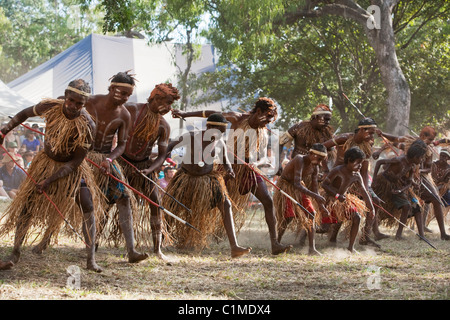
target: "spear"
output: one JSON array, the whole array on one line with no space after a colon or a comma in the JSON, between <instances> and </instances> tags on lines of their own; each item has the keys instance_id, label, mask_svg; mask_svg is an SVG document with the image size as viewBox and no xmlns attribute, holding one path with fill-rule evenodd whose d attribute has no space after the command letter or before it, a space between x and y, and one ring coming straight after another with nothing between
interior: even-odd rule
<instances>
[{"instance_id":1,"label":"spear","mask_svg":"<svg viewBox=\"0 0 450 320\"><path fill-rule=\"evenodd\" d=\"M406 225L406 224L403 223L393 215L386 210L381 206L378 205L374 203L374 205L382 210L393 218L400 224L408 229L412 232L416 234L417 236L423 240L434 249L437 250L437 249L429 240L417 233Z\"/></svg>"},{"instance_id":2,"label":"spear","mask_svg":"<svg viewBox=\"0 0 450 320\"><path fill-rule=\"evenodd\" d=\"M81 236L63 215L57 206L50 198L44 190L43 192L42 192L47 199L54 207L58 213L64 221L69 227L81 240L89 249L90 247L84 240ZM29 174L25 169L20 166L4 147L4 146L0 144L0 146L13 161L27 176L29 178L37 185L37 183Z\"/></svg>"},{"instance_id":3,"label":"spear","mask_svg":"<svg viewBox=\"0 0 450 320\"><path fill-rule=\"evenodd\" d=\"M162 206L154 202L143 194L128 184L109 173L106 174L118 182L121 183L133 191L153 205L157 207L169 215L187 226L192 228L197 231L201 233L200 230L199 230L186 221L180 218L169 211ZM88 158L85 159L99 169L101 169L101 167L96 163Z\"/></svg>"},{"instance_id":4,"label":"spear","mask_svg":"<svg viewBox=\"0 0 450 320\"><path fill-rule=\"evenodd\" d=\"M168 196L180 205L190 212L191 212L191 209L188 208L183 204L176 199L165 190L153 180L142 172L136 167L131 163L123 157L121 155L121 159L123 160L140 173L143 177L151 182L158 188L166 195Z\"/></svg>"},{"instance_id":5,"label":"spear","mask_svg":"<svg viewBox=\"0 0 450 320\"><path fill-rule=\"evenodd\" d=\"M346 93L342 93L343 95L351 104L359 113L362 117L366 118L363 113L359 110L359 108L355 105L353 103L345 94Z\"/></svg>"},{"instance_id":6,"label":"spear","mask_svg":"<svg viewBox=\"0 0 450 320\"><path fill-rule=\"evenodd\" d=\"M313 222L316 216L311 213L295 199L280 188L261 173L256 171L255 169L246 162L239 158L237 155L230 151L227 151L230 153L234 155L238 160L242 162L253 171L260 176L266 181L268 182L277 189L281 193L288 198L293 202L299 206L299 207L313 218Z\"/></svg>"},{"instance_id":7,"label":"spear","mask_svg":"<svg viewBox=\"0 0 450 320\"><path fill-rule=\"evenodd\" d=\"M199 232L201 231L199 230L186 221L185 221L172 213L160 205L154 202L137 190L126 183L115 177L112 174L108 173L108 175L120 183L121 183L139 195L146 200L166 213L182 223L194 229ZM35 130L23 124L20 124L26 128L41 134L45 136L45 134L37 130ZM88 158L85 158L86 160L95 166L100 169L100 166Z\"/></svg>"}]
</instances>

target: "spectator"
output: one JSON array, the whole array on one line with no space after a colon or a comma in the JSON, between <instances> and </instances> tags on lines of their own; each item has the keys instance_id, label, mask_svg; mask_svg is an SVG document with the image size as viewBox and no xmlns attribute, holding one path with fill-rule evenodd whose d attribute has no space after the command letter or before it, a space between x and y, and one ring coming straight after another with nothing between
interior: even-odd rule
<instances>
[{"instance_id":1,"label":"spectator","mask_svg":"<svg viewBox=\"0 0 450 320\"><path fill-rule=\"evenodd\" d=\"M14 130L10 132L4 137L4 144L3 142L4 147L8 147L9 143L14 142L18 145L17 146L18 150L21 146L21 141L17 130Z\"/></svg>"},{"instance_id":2,"label":"spectator","mask_svg":"<svg viewBox=\"0 0 450 320\"><path fill-rule=\"evenodd\" d=\"M29 130L29 131L26 132L26 139L23 140L22 145L22 149L24 152L29 151L33 152L35 154L39 151L40 147L40 141L35 137L35 133Z\"/></svg>"},{"instance_id":3,"label":"spectator","mask_svg":"<svg viewBox=\"0 0 450 320\"><path fill-rule=\"evenodd\" d=\"M174 167L168 166L164 168L164 178L160 179L159 181L159 185L165 190L168 184L172 179L177 171L178 170Z\"/></svg>"},{"instance_id":4,"label":"spectator","mask_svg":"<svg viewBox=\"0 0 450 320\"><path fill-rule=\"evenodd\" d=\"M4 164L0 170L0 179L3 183L3 188L11 199L14 199L19 188L22 182L25 180L26 176L24 172L16 166L15 162L8 155L4 155L2 162ZM11 155L16 162L18 159L18 157Z\"/></svg>"},{"instance_id":5,"label":"spectator","mask_svg":"<svg viewBox=\"0 0 450 320\"><path fill-rule=\"evenodd\" d=\"M32 130L33 129L37 131L43 132L43 129L39 127L40 126L36 123L35 122L32 126ZM36 139L40 141L42 147L43 143L43 135L42 135L38 133L36 134L35 135Z\"/></svg>"},{"instance_id":6,"label":"spectator","mask_svg":"<svg viewBox=\"0 0 450 320\"><path fill-rule=\"evenodd\" d=\"M33 157L34 159L34 154L31 152L25 152L22 157L24 162L23 168L26 170L28 170L28 169L31 164Z\"/></svg>"},{"instance_id":7,"label":"spectator","mask_svg":"<svg viewBox=\"0 0 450 320\"><path fill-rule=\"evenodd\" d=\"M18 152L18 146L16 142L9 142L7 145L7 150L10 155L14 155L17 159L17 163L22 167L24 166L24 162L22 157ZM9 156L5 153L4 152L3 157L7 157Z\"/></svg>"}]
</instances>

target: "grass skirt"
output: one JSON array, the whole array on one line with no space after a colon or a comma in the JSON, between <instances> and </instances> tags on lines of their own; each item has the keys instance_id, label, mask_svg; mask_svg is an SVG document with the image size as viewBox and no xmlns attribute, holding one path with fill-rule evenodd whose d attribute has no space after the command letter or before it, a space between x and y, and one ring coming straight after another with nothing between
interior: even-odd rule
<instances>
[{"instance_id":1,"label":"grass skirt","mask_svg":"<svg viewBox=\"0 0 450 320\"><path fill-rule=\"evenodd\" d=\"M380 223L385 226L389 228L394 227L398 225L398 221L395 219L400 219L402 211L396 207L392 200L392 191L397 190L402 187L385 178L383 174L379 174L376 179L376 183L371 186L376 195L385 202L380 205L384 210L377 208L377 216ZM407 199L411 199L414 197L419 200L419 198L410 188L407 192L405 190ZM385 212L388 211L391 215ZM407 217L411 218L412 216Z\"/></svg>"},{"instance_id":2,"label":"grass skirt","mask_svg":"<svg viewBox=\"0 0 450 320\"><path fill-rule=\"evenodd\" d=\"M285 218L285 214L289 200L291 202L291 206L294 212L293 223L288 224L288 229L293 229L299 232L303 229L309 230L313 225L313 222L310 215L284 195L277 189L274 192L273 201L277 219L277 224L280 224ZM282 178L277 179L277 186L286 193L295 199L299 203L307 209L303 203L302 194L293 184L289 182ZM312 213L315 217L314 221L318 224L320 222L319 215Z\"/></svg>"},{"instance_id":3,"label":"grass skirt","mask_svg":"<svg viewBox=\"0 0 450 320\"><path fill-rule=\"evenodd\" d=\"M14 230L19 222L22 212L26 210L27 214L31 216L29 232L25 235L15 235L18 237L25 236L25 242L32 231L38 236L42 234L46 230L53 233L53 242L57 242L57 237L62 226L64 226L63 230L68 236L77 237L70 227L64 221L64 220L44 194L39 194L36 190L36 186L32 179L39 183L48 178L66 163L64 162L58 162L51 159L42 151L34 157L28 173L33 179L27 178L22 184L17 195L13 200L1 219L3 224L0 230L0 235L4 236ZM97 225L103 213L101 206L103 196L96 184L90 168L86 161L83 161L81 165L74 171L68 175L57 180L50 184L46 192L48 196L56 205L64 217L77 232L82 236L83 215L80 208L76 202L76 198L79 194L83 178L91 193L94 207L95 218Z\"/></svg>"},{"instance_id":4,"label":"grass skirt","mask_svg":"<svg viewBox=\"0 0 450 320\"><path fill-rule=\"evenodd\" d=\"M169 232L174 239L175 245L179 248L191 248L200 250L208 246L209 241L219 228L223 228L221 213L217 206L222 204L226 197L228 197L224 181L222 175L215 171L203 176L198 176L190 175L180 168L168 185L166 191L185 206L191 210L191 212L185 209L167 195L163 196L163 207L200 230L201 234L173 218L167 218L170 226Z\"/></svg>"},{"instance_id":5,"label":"grass skirt","mask_svg":"<svg viewBox=\"0 0 450 320\"><path fill-rule=\"evenodd\" d=\"M342 202L331 197L328 197L326 207L330 214L334 219L338 223L342 223L345 229L349 225L350 225L353 214L358 213L361 218L365 217L365 213L369 211L364 201L355 195L351 193L346 193L345 196L346 198L344 202Z\"/></svg>"},{"instance_id":6,"label":"grass skirt","mask_svg":"<svg viewBox=\"0 0 450 320\"><path fill-rule=\"evenodd\" d=\"M116 200L124 196L129 198L134 222L136 220L134 215L137 211L137 201L133 191L109 176L102 173L99 168L90 163L90 165L95 180L103 195L102 207L104 213L102 221L101 220L97 239L98 243L102 242L116 247L124 243L119 223L117 206L114 206ZM111 166L111 174L121 181L128 183L123 173L123 169L117 160L114 160ZM95 151L90 151L87 157L92 161L99 165L105 159L106 155Z\"/></svg>"},{"instance_id":7,"label":"grass skirt","mask_svg":"<svg viewBox=\"0 0 450 320\"><path fill-rule=\"evenodd\" d=\"M161 204L161 200L163 192L156 187L154 183L145 178L139 171L146 169L154 162L151 160L137 162L126 161L119 157L118 161L122 168L129 185L136 189L149 199L152 192L156 191L158 199L157 203ZM151 247L152 232L151 227L151 203L134 192L134 196L136 200L136 209L133 215L134 219L134 227L136 246L142 246ZM162 232L164 241L163 245L169 245L172 243L171 238L167 231L167 224L163 211L161 214ZM149 178L157 183L157 176L154 171ZM127 162L131 162L132 166Z\"/></svg>"}]
</instances>

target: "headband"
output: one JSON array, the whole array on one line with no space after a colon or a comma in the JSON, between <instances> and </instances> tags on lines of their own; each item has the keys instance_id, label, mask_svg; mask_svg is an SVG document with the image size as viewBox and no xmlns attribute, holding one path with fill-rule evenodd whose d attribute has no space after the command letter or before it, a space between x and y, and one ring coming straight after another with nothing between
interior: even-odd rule
<instances>
[{"instance_id":1,"label":"headband","mask_svg":"<svg viewBox=\"0 0 450 320\"><path fill-rule=\"evenodd\" d=\"M450 157L450 152L447 150L443 149L439 152L442 154L442 153L445 154Z\"/></svg>"},{"instance_id":2,"label":"headband","mask_svg":"<svg viewBox=\"0 0 450 320\"><path fill-rule=\"evenodd\" d=\"M90 95L89 93L85 92L73 87L69 86L65 89L71 91L84 96L89 97Z\"/></svg>"},{"instance_id":3,"label":"headband","mask_svg":"<svg viewBox=\"0 0 450 320\"><path fill-rule=\"evenodd\" d=\"M315 111L311 114L314 115L327 114L332 115L332 112L323 110L324 111Z\"/></svg>"},{"instance_id":4,"label":"headband","mask_svg":"<svg viewBox=\"0 0 450 320\"><path fill-rule=\"evenodd\" d=\"M358 126L358 128L375 128L378 126L376 125L362 125Z\"/></svg>"},{"instance_id":5,"label":"headband","mask_svg":"<svg viewBox=\"0 0 450 320\"><path fill-rule=\"evenodd\" d=\"M327 157L327 153L318 151L319 150L311 149L309 151L318 155L322 156Z\"/></svg>"},{"instance_id":6,"label":"headband","mask_svg":"<svg viewBox=\"0 0 450 320\"><path fill-rule=\"evenodd\" d=\"M126 83L122 83L112 82L109 84L116 86L120 86L134 88L134 85Z\"/></svg>"},{"instance_id":7,"label":"headband","mask_svg":"<svg viewBox=\"0 0 450 320\"><path fill-rule=\"evenodd\" d=\"M221 122L207 121L206 124L214 125L223 126L228 126L228 123Z\"/></svg>"}]
</instances>

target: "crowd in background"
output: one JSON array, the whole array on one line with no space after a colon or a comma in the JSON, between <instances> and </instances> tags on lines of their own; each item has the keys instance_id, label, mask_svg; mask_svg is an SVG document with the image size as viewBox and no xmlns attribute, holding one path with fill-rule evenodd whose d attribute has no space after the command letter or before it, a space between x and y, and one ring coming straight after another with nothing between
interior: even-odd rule
<instances>
[{"instance_id":1,"label":"crowd in background","mask_svg":"<svg viewBox=\"0 0 450 320\"><path fill-rule=\"evenodd\" d=\"M6 135L4 140L3 147L8 151L9 155L2 148L0 152L0 199L13 199L21 183L26 179L26 175L21 168L27 171L34 157L43 147L44 136L31 130L24 128L16 128ZM158 178L158 183L164 189L173 177L179 165L170 158L167 158L160 170ZM25 126L30 127L34 130L38 130L44 132L45 128L36 123L33 124L25 123Z\"/></svg>"},{"instance_id":2,"label":"crowd in background","mask_svg":"<svg viewBox=\"0 0 450 320\"><path fill-rule=\"evenodd\" d=\"M6 135L4 140L3 147L0 153L0 197L5 198L14 198L21 183L25 180L26 176L22 169L22 168L27 171L36 153L43 147L43 135L37 133L25 128L16 128ZM27 123L25 125L39 131L43 132L44 128L35 123L31 125ZM5 149L9 154L7 156Z\"/></svg>"}]
</instances>

